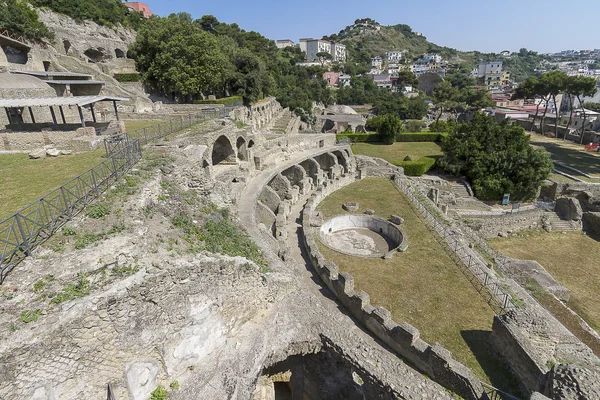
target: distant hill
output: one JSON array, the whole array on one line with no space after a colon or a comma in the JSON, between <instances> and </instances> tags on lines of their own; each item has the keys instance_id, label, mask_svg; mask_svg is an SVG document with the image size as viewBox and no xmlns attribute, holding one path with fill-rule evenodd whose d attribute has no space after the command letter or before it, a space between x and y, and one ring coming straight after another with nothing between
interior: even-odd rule
<instances>
[{"instance_id":1,"label":"distant hill","mask_svg":"<svg viewBox=\"0 0 600 400\"><path fill-rule=\"evenodd\" d=\"M358 62L370 63L371 56L382 56L387 51L397 51L408 50L408 57L418 57L424 54L434 52L451 61L458 62L473 62L473 54L460 52L455 49L436 45L428 41L426 37L413 31L409 25L401 24L390 26L384 26L369 18L355 20L354 24L346 27L338 33L325 37L326 39L342 43L346 45L351 59Z\"/></svg>"}]
</instances>

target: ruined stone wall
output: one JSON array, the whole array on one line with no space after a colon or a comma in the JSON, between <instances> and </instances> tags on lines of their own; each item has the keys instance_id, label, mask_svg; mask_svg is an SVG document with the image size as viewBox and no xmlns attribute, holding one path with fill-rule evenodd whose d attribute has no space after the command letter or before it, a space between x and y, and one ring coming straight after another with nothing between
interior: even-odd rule
<instances>
[{"instance_id":1,"label":"ruined stone wall","mask_svg":"<svg viewBox=\"0 0 600 400\"><path fill-rule=\"evenodd\" d=\"M417 329L406 323L397 324L391 317L391 313L384 307L372 307L368 294L362 291L358 292L354 291L354 281L351 275L345 272L341 272L335 263L327 261L319 251L313 232L311 218L318 204L333 191L338 188L334 186L318 187L318 189L307 202L302 215L303 238L306 249L313 267L324 283L336 296L343 305L377 337L393 349L397 353L411 362L415 367L428 375L438 383L467 399L479 399L484 392L480 382L468 368L454 360L448 351L438 344L431 346L420 338L420 334Z\"/></svg>"},{"instance_id":2,"label":"ruined stone wall","mask_svg":"<svg viewBox=\"0 0 600 400\"><path fill-rule=\"evenodd\" d=\"M502 235L506 235L512 232L527 229L534 229L542 227L542 218L546 211L537 209L529 211L500 215L492 215L485 217L482 215L478 217L471 217L465 216L468 225L485 238L493 238Z\"/></svg>"},{"instance_id":3,"label":"ruined stone wall","mask_svg":"<svg viewBox=\"0 0 600 400\"><path fill-rule=\"evenodd\" d=\"M69 150L77 152L93 150L101 144L102 138L96 137L94 128L81 128L74 131L23 132L0 133L0 149L10 151L30 151L36 148L41 148L45 146L51 146L63 150Z\"/></svg>"}]
</instances>

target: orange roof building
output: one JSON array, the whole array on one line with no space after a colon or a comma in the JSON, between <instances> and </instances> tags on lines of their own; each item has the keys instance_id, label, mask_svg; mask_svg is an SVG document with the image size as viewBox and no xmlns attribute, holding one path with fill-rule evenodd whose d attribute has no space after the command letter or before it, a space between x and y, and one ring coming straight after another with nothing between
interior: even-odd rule
<instances>
[{"instance_id":1,"label":"orange roof building","mask_svg":"<svg viewBox=\"0 0 600 400\"><path fill-rule=\"evenodd\" d=\"M134 11L142 13L143 17L148 18L154 14L150 11L150 10L147 4L139 2L123 2L125 3L122 3L130 9Z\"/></svg>"}]
</instances>

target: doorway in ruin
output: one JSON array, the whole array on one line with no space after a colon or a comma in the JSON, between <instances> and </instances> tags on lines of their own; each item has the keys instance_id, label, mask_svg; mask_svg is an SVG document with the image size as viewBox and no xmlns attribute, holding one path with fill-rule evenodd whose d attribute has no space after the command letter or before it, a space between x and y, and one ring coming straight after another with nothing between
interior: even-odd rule
<instances>
[{"instance_id":1,"label":"doorway in ruin","mask_svg":"<svg viewBox=\"0 0 600 400\"><path fill-rule=\"evenodd\" d=\"M226 136L222 135L215 142L213 146L212 155L212 165L215 166L221 164L228 164L235 163L236 157L236 153L232 145L229 140Z\"/></svg>"}]
</instances>

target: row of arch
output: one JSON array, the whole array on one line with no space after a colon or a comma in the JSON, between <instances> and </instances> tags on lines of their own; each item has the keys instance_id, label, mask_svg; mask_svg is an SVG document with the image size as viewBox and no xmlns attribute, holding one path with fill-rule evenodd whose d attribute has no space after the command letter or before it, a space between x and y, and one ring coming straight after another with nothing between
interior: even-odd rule
<instances>
[{"instance_id":1,"label":"row of arch","mask_svg":"<svg viewBox=\"0 0 600 400\"><path fill-rule=\"evenodd\" d=\"M215 141L212 148L211 159L212 167L221 164L227 164L232 163L237 160L242 161L249 161L248 149L255 147L255 141L251 139L247 141L243 136L239 136L236 141L235 147L227 136L221 134Z\"/></svg>"}]
</instances>

